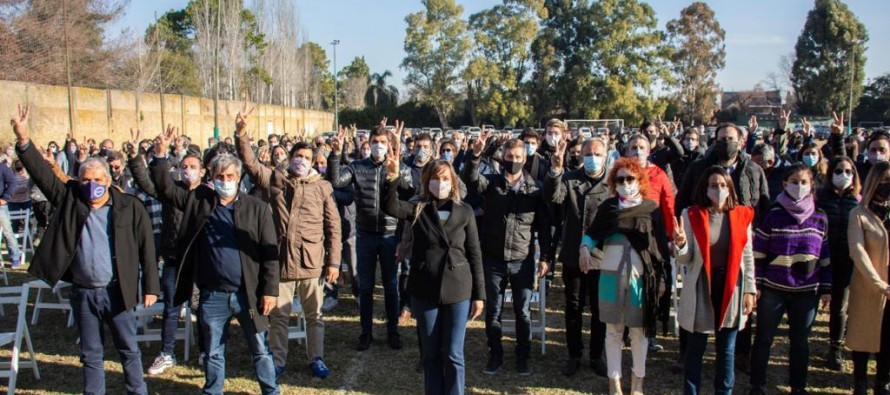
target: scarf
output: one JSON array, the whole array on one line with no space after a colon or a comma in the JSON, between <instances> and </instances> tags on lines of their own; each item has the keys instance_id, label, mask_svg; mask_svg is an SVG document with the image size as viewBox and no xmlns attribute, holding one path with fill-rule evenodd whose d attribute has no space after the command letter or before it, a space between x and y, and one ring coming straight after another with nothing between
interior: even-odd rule
<instances>
[{"instance_id":1,"label":"scarf","mask_svg":"<svg viewBox=\"0 0 890 395\"><path fill-rule=\"evenodd\" d=\"M640 205L643 201L643 197L639 192L636 196L632 197L624 198L619 196L619 200L618 209L622 210L635 207Z\"/></svg>"},{"instance_id":2,"label":"scarf","mask_svg":"<svg viewBox=\"0 0 890 395\"><path fill-rule=\"evenodd\" d=\"M777 203L781 205L796 221L800 225L815 212L815 202L812 193L798 201L794 201L784 190L777 198Z\"/></svg>"}]
</instances>

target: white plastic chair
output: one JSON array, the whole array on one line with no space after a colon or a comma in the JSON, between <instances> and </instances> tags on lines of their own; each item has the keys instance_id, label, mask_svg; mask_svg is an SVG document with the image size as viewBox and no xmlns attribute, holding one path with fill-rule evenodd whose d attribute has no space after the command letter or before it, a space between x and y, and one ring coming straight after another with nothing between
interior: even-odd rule
<instances>
[{"instance_id":1,"label":"white plastic chair","mask_svg":"<svg viewBox=\"0 0 890 395\"><path fill-rule=\"evenodd\" d=\"M149 325L157 315L163 317L164 309L164 304L163 300L159 300L149 308L145 308L141 303L137 303L134 313L136 320L137 330L136 341L145 343L147 345L152 341L162 341L162 330L159 328L150 328ZM177 326L176 335L176 340L182 340L184 344L183 349L183 361L189 360L191 345L195 342L195 338L193 326L192 311L190 307L190 303L184 303L180 310L181 324Z\"/></svg>"},{"instance_id":2,"label":"white plastic chair","mask_svg":"<svg viewBox=\"0 0 890 395\"><path fill-rule=\"evenodd\" d=\"M40 310L48 309L65 311L68 314L67 327L74 327L74 322L73 312L69 298L63 295L63 290L73 285L67 282L61 281L57 283L55 287L51 287L45 282L41 280L36 280L26 283L28 287L36 289L37 292L32 314L31 325L37 325L39 320ZM45 298L47 293L55 297L55 301L49 301Z\"/></svg>"},{"instance_id":3,"label":"white plastic chair","mask_svg":"<svg viewBox=\"0 0 890 395\"><path fill-rule=\"evenodd\" d=\"M34 235L33 230L31 227L31 217L32 213L31 209L22 209L18 210L10 211L10 221L14 223L19 221L23 222L24 227L22 232L13 232L22 254L22 262L27 262L27 253L34 253L33 239Z\"/></svg>"},{"instance_id":4,"label":"white plastic chair","mask_svg":"<svg viewBox=\"0 0 890 395\"><path fill-rule=\"evenodd\" d=\"M296 339L298 343L301 343L305 345L308 353L307 324L299 296L295 295L292 305L291 316L297 319L294 325L288 325L288 340L292 340Z\"/></svg>"},{"instance_id":5,"label":"white plastic chair","mask_svg":"<svg viewBox=\"0 0 890 395\"><path fill-rule=\"evenodd\" d=\"M12 343L12 351L9 362L0 362L0 378L8 378L8 386L7 395L15 394L17 376L21 368L31 368L35 379L39 380L40 376L33 345L28 328L26 314L29 286L23 285L16 287L6 287L0 288L0 304L17 305L18 311L15 332L0 332L0 346L6 346ZM21 360L22 344L23 339L30 359Z\"/></svg>"},{"instance_id":6,"label":"white plastic chair","mask_svg":"<svg viewBox=\"0 0 890 395\"><path fill-rule=\"evenodd\" d=\"M533 337L537 336L540 340L541 346L541 354L546 356L546 316L547 282L546 278L538 278L538 288L533 290L529 303L530 307L531 333ZM515 318L501 318L502 333L516 333L516 323ZM512 311L513 296L510 288L505 291L502 313L506 311ZM538 277L537 270L534 277Z\"/></svg>"}]
</instances>

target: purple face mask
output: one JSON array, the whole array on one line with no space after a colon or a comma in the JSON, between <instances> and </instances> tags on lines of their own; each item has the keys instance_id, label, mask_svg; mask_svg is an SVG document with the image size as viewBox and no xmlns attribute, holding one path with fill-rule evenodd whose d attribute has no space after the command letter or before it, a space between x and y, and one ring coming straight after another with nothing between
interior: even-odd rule
<instances>
[{"instance_id":1,"label":"purple face mask","mask_svg":"<svg viewBox=\"0 0 890 395\"><path fill-rule=\"evenodd\" d=\"M299 157L295 157L291 162L289 167L291 171L295 174L300 177L304 177L309 173L310 167L308 161L303 158Z\"/></svg>"},{"instance_id":2,"label":"purple face mask","mask_svg":"<svg viewBox=\"0 0 890 395\"><path fill-rule=\"evenodd\" d=\"M107 186L102 184L97 183L93 181L89 181L88 183L81 184L81 192L88 200L93 201L99 200L103 196L104 196L107 190Z\"/></svg>"}]
</instances>

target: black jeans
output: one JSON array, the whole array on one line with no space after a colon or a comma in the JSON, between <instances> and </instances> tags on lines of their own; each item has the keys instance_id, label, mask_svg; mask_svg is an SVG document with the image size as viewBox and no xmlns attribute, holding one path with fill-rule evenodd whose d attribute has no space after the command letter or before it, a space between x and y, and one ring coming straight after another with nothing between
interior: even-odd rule
<instances>
[{"instance_id":1,"label":"black jeans","mask_svg":"<svg viewBox=\"0 0 890 395\"><path fill-rule=\"evenodd\" d=\"M533 260L507 262L494 259L485 258L485 262L483 266L486 285L486 333L490 356L503 356L501 316L506 288L509 280L512 292L514 314L516 319L516 358L528 358L530 352L531 330L531 323L529 307L534 281L534 273L535 269Z\"/></svg>"},{"instance_id":2,"label":"black jeans","mask_svg":"<svg viewBox=\"0 0 890 395\"><path fill-rule=\"evenodd\" d=\"M845 336L848 315L847 314L849 294L849 287L833 287L831 293L829 324L829 333L830 345L834 348L839 348L843 342L844 334Z\"/></svg>"},{"instance_id":3,"label":"black jeans","mask_svg":"<svg viewBox=\"0 0 890 395\"><path fill-rule=\"evenodd\" d=\"M582 358L584 346L582 338L583 314L585 303L589 306L591 311L590 356L591 360L601 359L603 353L605 337L605 324L599 320L598 293L599 277L599 271L596 270L583 274L578 267L564 264L563 279L565 286L565 298L566 302L565 309L566 340L570 358Z\"/></svg>"},{"instance_id":4,"label":"black jeans","mask_svg":"<svg viewBox=\"0 0 890 395\"><path fill-rule=\"evenodd\" d=\"M882 320L880 339L880 351L875 355L876 363L876 385L881 386L890 383L890 306L885 305ZM854 366L854 380L859 381L867 380L868 368L867 369L870 353L854 351L852 354L852 358Z\"/></svg>"}]
</instances>

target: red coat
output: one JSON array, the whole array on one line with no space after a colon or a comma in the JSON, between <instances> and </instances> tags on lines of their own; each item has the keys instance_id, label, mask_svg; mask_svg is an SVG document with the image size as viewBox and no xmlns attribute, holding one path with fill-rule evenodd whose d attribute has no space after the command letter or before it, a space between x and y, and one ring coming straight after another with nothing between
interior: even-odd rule
<instances>
[{"instance_id":1,"label":"red coat","mask_svg":"<svg viewBox=\"0 0 890 395\"><path fill-rule=\"evenodd\" d=\"M668 238L672 240L674 229L674 218L673 216L675 204L675 192L667 175L662 169L655 165L651 164L646 168L649 179L649 190L645 197L656 202L659 206L662 212Z\"/></svg>"}]
</instances>

